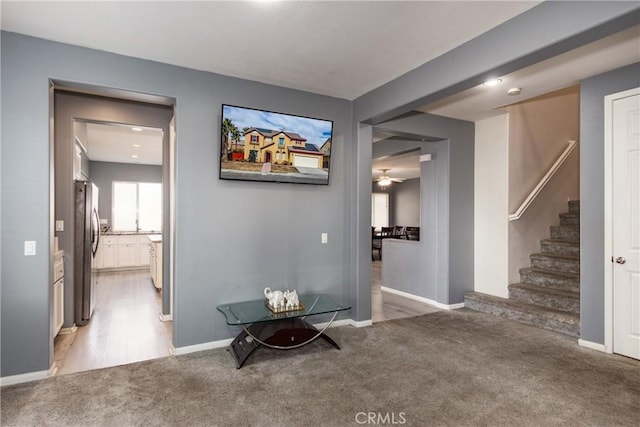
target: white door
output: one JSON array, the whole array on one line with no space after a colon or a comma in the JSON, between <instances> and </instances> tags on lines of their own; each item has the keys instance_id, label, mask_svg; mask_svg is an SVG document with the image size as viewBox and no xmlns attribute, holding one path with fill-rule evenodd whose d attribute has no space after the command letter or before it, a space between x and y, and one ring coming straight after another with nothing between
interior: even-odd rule
<instances>
[{"instance_id":1,"label":"white door","mask_svg":"<svg viewBox=\"0 0 640 427\"><path fill-rule=\"evenodd\" d=\"M612 181L613 257L613 352L640 360L640 99L638 93L613 101L612 152Z\"/></svg>"},{"instance_id":2,"label":"white door","mask_svg":"<svg viewBox=\"0 0 640 427\"><path fill-rule=\"evenodd\" d=\"M381 227L389 227L389 193L372 193L372 226L376 228L376 230L380 231Z\"/></svg>"}]
</instances>

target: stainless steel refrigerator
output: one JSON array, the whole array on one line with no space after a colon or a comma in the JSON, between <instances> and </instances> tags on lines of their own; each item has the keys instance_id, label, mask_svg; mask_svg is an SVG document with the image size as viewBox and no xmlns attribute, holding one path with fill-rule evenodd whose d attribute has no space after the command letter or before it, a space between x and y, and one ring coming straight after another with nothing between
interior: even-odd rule
<instances>
[{"instance_id":1,"label":"stainless steel refrigerator","mask_svg":"<svg viewBox=\"0 0 640 427\"><path fill-rule=\"evenodd\" d=\"M74 310L75 324L81 326L87 324L91 318L95 305L95 288L97 277L94 264L100 238L100 222L98 212L98 187L90 181L74 181L75 190L74 263Z\"/></svg>"}]
</instances>

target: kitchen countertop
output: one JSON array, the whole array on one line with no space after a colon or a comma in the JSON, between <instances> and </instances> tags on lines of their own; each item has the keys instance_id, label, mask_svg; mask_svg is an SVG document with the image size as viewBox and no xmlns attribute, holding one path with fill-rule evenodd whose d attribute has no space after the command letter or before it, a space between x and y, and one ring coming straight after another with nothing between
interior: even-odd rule
<instances>
[{"instance_id":1,"label":"kitchen countertop","mask_svg":"<svg viewBox=\"0 0 640 427\"><path fill-rule=\"evenodd\" d=\"M149 240L154 243L161 243L162 241L162 235L160 234L150 234L152 235L148 235Z\"/></svg>"}]
</instances>

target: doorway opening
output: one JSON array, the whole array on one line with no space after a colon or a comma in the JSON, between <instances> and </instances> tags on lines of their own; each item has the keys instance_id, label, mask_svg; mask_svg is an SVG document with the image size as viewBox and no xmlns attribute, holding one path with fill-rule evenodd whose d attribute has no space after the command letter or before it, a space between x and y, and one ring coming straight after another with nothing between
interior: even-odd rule
<instances>
[{"instance_id":1,"label":"doorway opening","mask_svg":"<svg viewBox=\"0 0 640 427\"><path fill-rule=\"evenodd\" d=\"M57 375L108 367L171 355L173 339L172 304L173 284L170 265L172 249L173 211L172 194L173 182L171 149L174 142L171 127L174 115L172 103L153 103L136 101L134 93L127 98L107 96L98 90L90 94L70 88L56 89L54 83L53 98L54 203L55 209L55 241L64 261L64 287L60 303L56 310L62 310L62 325L54 327L52 333L53 357ZM86 232L81 232L73 190L79 182L94 188L97 227L89 225ZM96 248L91 254L79 254L86 262L79 261L77 241L83 238L91 240ZM86 301L90 301L82 321L78 323L77 308ZM81 268L88 272L88 279L77 273Z\"/></svg>"},{"instance_id":2,"label":"doorway opening","mask_svg":"<svg viewBox=\"0 0 640 427\"><path fill-rule=\"evenodd\" d=\"M374 128L374 143L372 153L372 217L371 221L372 241L371 287L372 321L377 322L431 313L439 310L405 287L405 276L417 277L416 271L420 269L419 259L421 250L420 237L422 188L421 165L421 153L424 137L412 138L406 136L383 134Z\"/></svg>"}]
</instances>

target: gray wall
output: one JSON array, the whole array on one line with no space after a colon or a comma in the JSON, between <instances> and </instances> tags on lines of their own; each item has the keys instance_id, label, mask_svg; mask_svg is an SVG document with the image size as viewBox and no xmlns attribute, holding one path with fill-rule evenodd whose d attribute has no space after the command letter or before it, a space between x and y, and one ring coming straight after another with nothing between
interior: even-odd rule
<instances>
[{"instance_id":1,"label":"gray wall","mask_svg":"<svg viewBox=\"0 0 640 427\"><path fill-rule=\"evenodd\" d=\"M405 226L420 226L420 178L409 179L401 183L394 183L392 186L392 201L393 199L392 210L393 224Z\"/></svg>"},{"instance_id":2,"label":"gray wall","mask_svg":"<svg viewBox=\"0 0 640 427\"><path fill-rule=\"evenodd\" d=\"M108 162L91 161L90 166L91 174L90 179L99 187L99 214L101 219L106 219L109 221L108 225L112 225L111 217L112 213L112 181L148 182L146 183L162 183L162 166L152 165L131 164Z\"/></svg>"},{"instance_id":3,"label":"gray wall","mask_svg":"<svg viewBox=\"0 0 640 427\"><path fill-rule=\"evenodd\" d=\"M604 96L633 88L640 87L640 62L626 67L586 79L581 82L580 101L580 176L581 232L581 339L604 345L604 261L608 255L604 253L604 161Z\"/></svg>"},{"instance_id":4,"label":"gray wall","mask_svg":"<svg viewBox=\"0 0 640 427\"><path fill-rule=\"evenodd\" d=\"M214 307L219 303L256 298L266 285L295 288L302 292L326 292L340 302L349 303L349 259L352 195L348 189L352 158L351 103L344 100L51 42L4 32L1 37L2 121L2 298L1 304L2 376L47 370L52 362L52 341L50 337L50 280L52 221L50 176L51 172L49 78L173 98L176 102L176 215L174 329L174 346L181 347L228 338L238 333L237 328L229 328ZM247 106L333 120L334 126L330 183L326 186L220 181L218 175L221 103ZM24 240L36 240L38 249L37 256L22 256ZM329 233L329 244L321 245L321 232Z\"/></svg>"}]
</instances>

